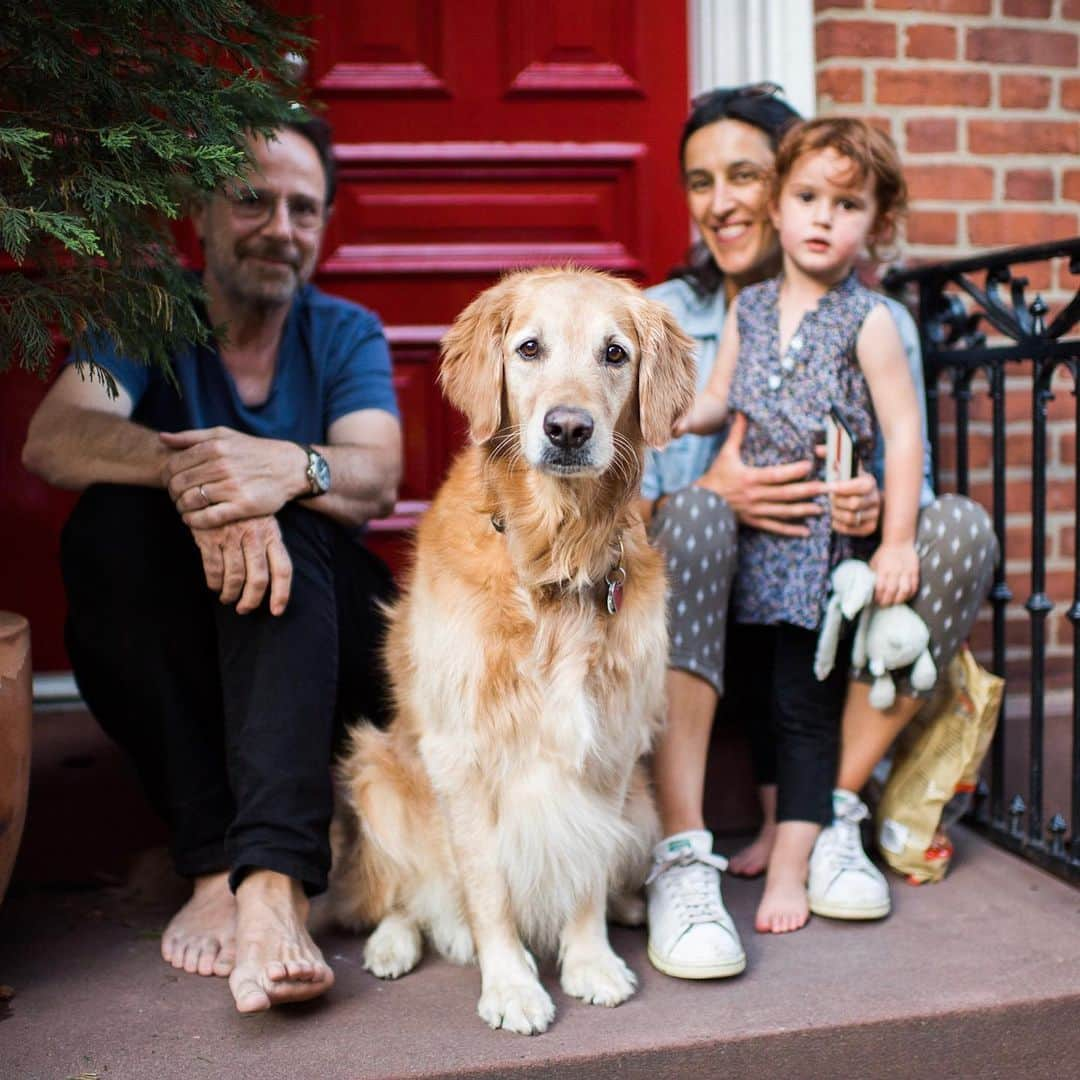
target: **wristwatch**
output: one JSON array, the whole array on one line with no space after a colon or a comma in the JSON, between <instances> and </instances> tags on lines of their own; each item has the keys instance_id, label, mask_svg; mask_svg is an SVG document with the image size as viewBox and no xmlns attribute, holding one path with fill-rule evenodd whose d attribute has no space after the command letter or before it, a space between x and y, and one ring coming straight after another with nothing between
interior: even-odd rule
<instances>
[{"instance_id":1,"label":"wristwatch","mask_svg":"<svg viewBox=\"0 0 1080 1080\"><path fill-rule=\"evenodd\" d=\"M296 444L307 453L308 461L306 472L306 476L309 486L309 491L302 498L322 495L329 491L331 484L331 474L327 461L319 452L309 445L301 443Z\"/></svg>"}]
</instances>

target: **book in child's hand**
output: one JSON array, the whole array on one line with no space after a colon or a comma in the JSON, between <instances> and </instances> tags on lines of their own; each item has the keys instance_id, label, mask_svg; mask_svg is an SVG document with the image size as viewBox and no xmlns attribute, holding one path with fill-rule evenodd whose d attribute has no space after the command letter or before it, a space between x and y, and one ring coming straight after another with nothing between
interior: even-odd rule
<instances>
[{"instance_id":1,"label":"book in child's hand","mask_svg":"<svg viewBox=\"0 0 1080 1080\"><path fill-rule=\"evenodd\" d=\"M851 479L856 475L857 463L854 447L854 440L850 429L834 404L825 420L825 480L831 482Z\"/></svg>"}]
</instances>

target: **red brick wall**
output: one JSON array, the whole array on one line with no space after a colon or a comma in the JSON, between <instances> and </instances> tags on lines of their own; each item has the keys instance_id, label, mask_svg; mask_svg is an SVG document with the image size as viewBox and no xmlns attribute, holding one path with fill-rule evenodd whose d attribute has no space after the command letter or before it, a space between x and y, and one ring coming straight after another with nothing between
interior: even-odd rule
<instances>
[{"instance_id":1,"label":"red brick wall","mask_svg":"<svg viewBox=\"0 0 1080 1080\"><path fill-rule=\"evenodd\" d=\"M1080 220L1080 0L815 0L818 113L861 115L890 131L905 163L912 204L901 252L904 262L939 261L1008 246L1036 243L1078 235ZM1070 378L1058 375L1056 399L1051 403L1048 445L1047 590L1056 605L1047 622L1050 687L1071 685L1072 627L1062 615L1072 601L1075 534L1076 403ZM1030 594L1032 405L1030 368L1010 367L1007 383L1007 571L1014 598L1008 613L1010 673L1027 674L1030 619L1022 606ZM981 376L974 386L970 451L972 494L990 507L990 408ZM1080 285L1066 265L1030 267L1029 301L1038 290L1056 311ZM951 409L943 403L943 490L954 489ZM985 623L975 637L983 647L989 639Z\"/></svg>"}]
</instances>

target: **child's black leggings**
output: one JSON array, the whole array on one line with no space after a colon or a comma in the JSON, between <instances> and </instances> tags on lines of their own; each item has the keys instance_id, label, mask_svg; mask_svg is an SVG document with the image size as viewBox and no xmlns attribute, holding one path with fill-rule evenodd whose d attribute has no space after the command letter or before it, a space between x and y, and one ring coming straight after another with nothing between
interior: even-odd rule
<instances>
[{"instance_id":1,"label":"child's black leggings","mask_svg":"<svg viewBox=\"0 0 1080 1080\"><path fill-rule=\"evenodd\" d=\"M827 825L833 821L832 792L836 782L841 718L847 683L849 649L842 644L837 650L837 664L825 682L818 682L812 670L818 632L784 623L770 626L738 624L731 628L732 645L727 678L729 696L745 714L752 732L756 758L768 756L758 752L775 739L776 781L778 788L778 821L807 821ZM767 770L756 768L758 782L768 782Z\"/></svg>"}]
</instances>

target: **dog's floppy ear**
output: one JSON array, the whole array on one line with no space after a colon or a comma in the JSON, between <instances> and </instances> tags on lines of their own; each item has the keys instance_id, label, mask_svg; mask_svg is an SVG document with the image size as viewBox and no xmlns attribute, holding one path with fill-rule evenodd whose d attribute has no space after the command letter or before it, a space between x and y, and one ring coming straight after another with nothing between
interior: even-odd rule
<instances>
[{"instance_id":1,"label":"dog's floppy ear","mask_svg":"<svg viewBox=\"0 0 1080 1080\"><path fill-rule=\"evenodd\" d=\"M483 443L493 437L501 426L503 375L502 340L508 312L509 288L505 281L486 290L473 300L457 318L442 340L442 362L438 379L448 401L464 414L469 421L471 438L477 443Z\"/></svg>"},{"instance_id":2,"label":"dog's floppy ear","mask_svg":"<svg viewBox=\"0 0 1080 1080\"><path fill-rule=\"evenodd\" d=\"M638 376L640 426L646 444L659 449L671 441L674 422L686 413L693 403L696 384L696 366L693 340L680 328L670 310L664 304L641 297L634 316L641 352Z\"/></svg>"}]
</instances>

